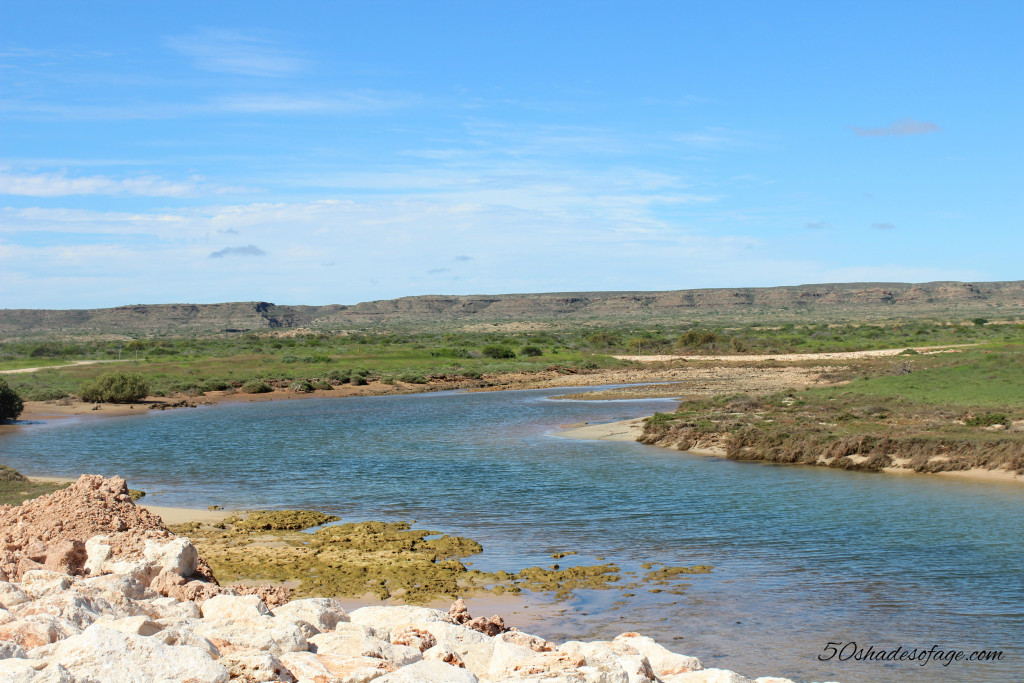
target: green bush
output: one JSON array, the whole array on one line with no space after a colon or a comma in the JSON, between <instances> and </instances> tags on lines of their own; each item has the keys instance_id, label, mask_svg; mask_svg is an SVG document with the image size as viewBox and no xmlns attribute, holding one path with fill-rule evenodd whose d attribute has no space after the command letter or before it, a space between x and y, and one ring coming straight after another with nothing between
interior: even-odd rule
<instances>
[{"instance_id":1,"label":"green bush","mask_svg":"<svg viewBox=\"0 0 1024 683\"><path fill-rule=\"evenodd\" d=\"M327 381L322 379L318 379L311 382L312 386L316 389L321 390L332 390L333 386Z\"/></svg>"},{"instance_id":2,"label":"green bush","mask_svg":"<svg viewBox=\"0 0 1024 683\"><path fill-rule=\"evenodd\" d=\"M312 383L307 380L302 379L293 381L289 386L290 390L297 393L312 393L314 390Z\"/></svg>"},{"instance_id":3,"label":"green bush","mask_svg":"<svg viewBox=\"0 0 1024 683\"><path fill-rule=\"evenodd\" d=\"M485 356L496 359L506 359L515 358L516 356L515 352L506 346L495 344L490 344L483 347L482 352Z\"/></svg>"},{"instance_id":4,"label":"green bush","mask_svg":"<svg viewBox=\"0 0 1024 683\"><path fill-rule=\"evenodd\" d=\"M351 384L357 386L363 386L369 384L367 379L364 375L353 374L350 380Z\"/></svg>"},{"instance_id":5,"label":"green bush","mask_svg":"<svg viewBox=\"0 0 1024 683\"><path fill-rule=\"evenodd\" d=\"M8 385L5 380L0 379L0 422L8 420L14 420L20 415L23 409L23 402L20 396L12 389Z\"/></svg>"},{"instance_id":6,"label":"green bush","mask_svg":"<svg viewBox=\"0 0 1024 683\"><path fill-rule=\"evenodd\" d=\"M328 375L328 379L333 381L337 381L343 384L350 382L351 372L348 370L332 370Z\"/></svg>"},{"instance_id":7,"label":"green bush","mask_svg":"<svg viewBox=\"0 0 1024 683\"><path fill-rule=\"evenodd\" d=\"M402 375L398 377L398 381L405 383L418 384L425 384L429 381L422 375L412 373L408 373Z\"/></svg>"},{"instance_id":8,"label":"green bush","mask_svg":"<svg viewBox=\"0 0 1024 683\"><path fill-rule=\"evenodd\" d=\"M247 381L240 387L240 390L245 393L255 394L262 393L267 393L273 391L272 387L267 383L260 379L255 378Z\"/></svg>"},{"instance_id":9,"label":"green bush","mask_svg":"<svg viewBox=\"0 0 1024 683\"><path fill-rule=\"evenodd\" d=\"M90 402L125 403L138 402L149 394L149 385L140 373L111 372L100 376L97 380L82 384L79 394L82 400Z\"/></svg>"},{"instance_id":10,"label":"green bush","mask_svg":"<svg viewBox=\"0 0 1024 683\"><path fill-rule=\"evenodd\" d=\"M1009 427L1010 421L1007 415L1002 413L986 413L978 415L970 415L965 418L965 425L971 427L987 427L999 424Z\"/></svg>"},{"instance_id":11,"label":"green bush","mask_svg":"<svg viewBox=\"0 0 1024 683\"><path fill-rule=\"evenodd\" d=\"M540 347L533 345L528 345L521 348L520 354L524 356L538 357L543 355L543 351Z\"/></svg>"}]
</instances>

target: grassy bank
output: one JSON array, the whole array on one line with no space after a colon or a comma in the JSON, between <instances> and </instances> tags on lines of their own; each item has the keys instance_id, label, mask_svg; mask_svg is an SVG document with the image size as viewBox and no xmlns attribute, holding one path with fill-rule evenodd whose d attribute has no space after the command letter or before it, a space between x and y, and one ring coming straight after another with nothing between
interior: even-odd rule
<instances>
[{"instance_id":1,"label":"grassy bank","mask_svg":"<svg viewBox=\"0 0 1024 683\"><path fill-rule=\"evenodd\" d=\"M682 449L715 448L731 459L819 465L851 469L874 470L902 468L919 472L961 471L971 469L1003 469L1024 474L1024 345L1012 344L928 356L912 354L853 366L835 378L842 383L833 387L778 392L764 396L733 394L682 402L676 412L657 414L646 422L642 442L675 447Z\"/></svg>"}]
</instances>

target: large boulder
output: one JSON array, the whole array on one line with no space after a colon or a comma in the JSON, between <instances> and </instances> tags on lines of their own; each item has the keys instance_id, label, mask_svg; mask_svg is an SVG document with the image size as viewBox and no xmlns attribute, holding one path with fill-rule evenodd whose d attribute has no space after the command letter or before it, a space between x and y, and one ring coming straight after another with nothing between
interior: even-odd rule
<instances>
[{"instance_id":1,"label":"large boulder","mask_svg":"<svg viewBox=\"0 0 1024 683\"><path fill-rule=\"evenodd\" d=\"M169 646L156 639L128 634L95 624L80 634L60 641L49 660L65 667L79 683L135 683L143 681L174 683L189 680L199 683L226 683L229 679L229 672L207 653L197 648L185 646Z\"/></svg>"},{"instance_id":2,"label":"large boulder","mask_svg":"<svg viewBox=\"0 0 1024 683\"><path fill-rule=\"evenodd\" d=\"M297 621L301 620L311 625L321 633L331 631L340 623L349 621L349 615L338 600L326 598L306 598L292 601L273 609L273 614L278 617Z\"/></svg>"},{"instance_id":3,"label":"large boulder","mask_svg":"<svg viewBox=\"0 0 1024 683\"><path fill-rule=\"evenodd\" d=\"M272 616L271 611L258 596L252 595L242 596L222 595L212 597L204 602L201 607L202 614L205 619L223 619L240 621L261 620Z\"/></svg>"}]
</instances>

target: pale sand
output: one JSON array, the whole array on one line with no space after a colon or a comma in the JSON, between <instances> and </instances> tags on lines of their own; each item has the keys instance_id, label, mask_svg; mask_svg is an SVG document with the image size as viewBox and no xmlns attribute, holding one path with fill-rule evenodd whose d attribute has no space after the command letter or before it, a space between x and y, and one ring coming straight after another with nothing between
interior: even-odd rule
<instances>
[{"instance_id":1,"label":"pale sand","mask_svg":"<svg viewBox=\"0 0 1024 683\"><path fill-rule=\"evenodd\" d=\"M957 345L926 347L905 347L901 348L847 352L795 353L744 355L614 355L616 359L643 362L701 361L750 362L775 361L788 362L814 360L846 360L899 355L909 349L924 354L943 352L957 348L973 346L977 344L961 344Z\"/></svg>"},{"instance_id":2,"label":"pale sand","mask_svg":"<svg viewBox=\"0 0 1024 683\"><path fill-rule=\"evenodd\" d=\"M637 418L629 420L607 423L574 427L554 434L556 436L576 439L593 440L626 441L636 441L642 432L645 418Z\"/></svg>"},{"instance_id":3,"label":"pale sand","mask_svg":"<svg viewBox=\"0 0 1024 683\"><path fill-rule=\"evenodd\" d=\"M12 370L0 370L0 374L18 374L34 372L41 370L55 369L102 363L108 363L127 362L131 359L127 359L119 360L115 359L113 360L81 360L66 364L14 369Z\"/></svg>"},{"instance_id":4,"label":"pale sand","mask_svg":"<svg viewBox=\"0 0 1024 683\"><path fill-rule=\"evenodd\" d=\"M165 525L171 525L192 522L196 522L210 524L218 522L238 511L179 508L156 506L138 503L136 504L161 517Z\"/></svg>"}]
</instances>

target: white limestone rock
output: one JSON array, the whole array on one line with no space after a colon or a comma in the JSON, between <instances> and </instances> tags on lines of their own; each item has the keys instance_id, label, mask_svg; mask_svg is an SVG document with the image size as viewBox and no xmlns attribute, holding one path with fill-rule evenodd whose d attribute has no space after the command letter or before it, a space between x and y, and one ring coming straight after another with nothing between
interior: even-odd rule
<instances>
[{"instance_id":1,"label":"white limestone rock","mask_svg":"<svg viewBox=\"0 0 1024 683\"><path fill-rule=\"evenodd\" d=\"M714 668L662 676L663 683L753 683L752 679L743 676L735 672L728 670Z\"/></svg>"},{"instance_id":2,"label":"white limestone rock","mask_svg":"<svg viewBox=\"0 0 1024 683\"><path fill-rule=\"evenodd\" d=\"M479 678L471 672L465 669L453 667L444 663L435 661L420 661L413 664L400 668L393 672L376 679L377 683L479 683Z\"/></svg>"},{"instance_id":3,"label":"white limestone rock","mask_svg":"<svg viewBox=\"0 0 1024 683\"><path fill-rule=\"evenodd\" d=\"M136 683L140 681L175 683L190 680L200 683L226 683L229 679L229 672L206 652L189 646L168 646L156 639L127 634L99 625L93 625L80 634L61 641L51 654L51 660L67 668L78 683Z\"/></svg>"},{"instance_id":4,"label":"white limestone rock","mask_svg":"<svg viewBox=\"0 0 1024 683\"><path fill-rule=\"evenodd\" d=\"M106 574L97 576L91 576L82 580L83 591L90 595L92 591L110 600L111 596L119 596L132 600L146 600L158 598L159 594L154 591L137 579L132 577L113 574Z\"/></svg>"},{"instance_id":5,"label":"white limestone rock","mask_svg":"<svg viewBox=\"0 0 1024 683\"><path fill-rule=\"evenodd\" d=\"M271 612L262 599L255 595L236 596L232 595L217 595L202 603L201 612L204 619L224 619L238 621L261 620L272 616Z\"/></svg>"},{"instance_id":6,"label":"white limestone rock","mask_svg":"<svg viewBox=\"0 0 1024 683\"><path fill-rule=\"evenodd\" d=\"M493 639L478 631L461 625L440 621L424 624L423 629L435 637L437 643L436 647L442 646L457 654L467 668L480 678L488 673L494 648L494 643Z\"/></svg>"},{"instance_id":7,"label":"white limestone rock","mask_svg":"<svg viewBox=\"0 0 1024 683\"><path fill-rule=\"evenodd\" d=\"M176 626L174 627L165 627L151 637L167 645L176 646L188 646L200 649L215 659L221 658L221 652L211 641L196 633L189 626Z\"/></svg>"},{"instance_id":8,"label":"white limestone rock","mask_svg":"<svg viewBox=\"0 0 1024 683\"><path fill-rule=\"evenodd\" d=\"M20 605L15 610L14 614L20 619L41 615L59 617L73 624L79 632L91 624L103 614L115 615L119 617L126 615L118 614L113 605L99 597L86 597L70 591L58 594L51 594L34 601Z\"/></svg>"},{"instance_id":9,"label":"white limestone rock","mask_svg":"<svg viewBox=\"0 0 1024 683\"><path fill-rule=\"evenodd\" d=\"M59 594L69 589L74 581L68 575L46 570L30 570L23 574L21 582L21 589L33 600L49 595Z\"/></svg>"},{"instance_id":10,"label":"white limestone rock","mask_svg":"<svg viewBox=\"0 0 1024 683\"><path fill-rule=\"evenodd\" d=\"M249 649L266 651L278 656L286 652L302 651L308 648L307 640L300 629L295 625L284 620L271 617L264 617L259 620L202 619L191 622L193 632L212 642L223 654L233 650L244 650Z\"/></svg>"},{"instance_id":11,"label":"white limestone rock","mask_svg":"<svg viewBox=\"0 0 1024 683\"><path fill-rule=\"evenodd\" d=\"M198 561L198 552L190 540L183 537L178 537L162 543L152 539L146 539L143 552L145 559L161 570L168 571L187 578L195 573Z\"/></svg>"},{"instance_id":12,"label":"white limestone rock","mask_svg":"<svg viewBox=\"0 0 1024 683\"><path fill-rule=\"evenodd\" d=\"M104 564L108 561L112 554L112 550L107 536L98 535L90 538L85 542L85 547L87 558L83 568L84 572L90 576L96 576L102 574L104 570Z\"/></svg>"},{"instance_id":13,"label":"white limestone rock","mask_svg":"<svg viewBox=\"0 0 1024 683\"><path fill-rule=\"evenodd\" d=\"M367 683L396 670L396 666L390 662L375 657L351 657L329 653L293 652L282 655L280 660L296 678L299 683Z\"/></svg>"},{"instance_id":14,"label":"white limestone rock","mask_svg":"<svg viewBox=\"0 0 1024 683\"><path fill-rule=\"evenodd\" d=\"M27 659L28 656L23 648L16 643L9 641L0 641L0 660L12 658Z\"/></svg>"},{"instance_id":15,"label":"white limestone rock","mask_svg":"<svg viewBox=\"0 0 1024 683\"><path fill-rule=\"evenodd\" d=\"M422 660L422 654L418 649L401 645L395 645L387 641L367 634L363 630L345 629L317 635L309 640L310 645L316 648L316 654L326 653L347 657L370 657L385 660L399 668Z\"/></svg>"},{"instance_id":16,"label":"white limestone rock","mask_svg":"<svg viewBox=\"0 0 1024 683\"><path fill-rule=\"evenodd\" d=\"M144 636L151 636L164 629L163 627L146 616L135 616L118 619L114 619L105 616L98 619L93 623L119 631L123 633Z\"/></svg>"},{"instance_id":17,"label":"white limestone rock","mask_svg":"<svg viewBox=\"0 0 1024 683\"><path fill-rule=\"evenodd\" d=\"M640 654L625 654L615 651L605 643L597 642L590 643L578 641L569 641L558 647L559 651L573 652L584 656L588 666L600 669L611 668L617 666L626 674L628 683L654 683L658 680L647 659Z\"/></svg>"},{"instance_id":18,"label":"white limestone rock","mask_svg":"<svg viewBox=\"0 0 1024 683\"><path fill-rule=\"evenodd\" d=\"M140 601L137 606L152 618L159 620L164 619L201 618L202 614L198 605L192 601L183 601L173 597L160 597L150 600Z\"/></svg>"},{"instance_id":19,"label":"white limestone rock","mask_svg":"<svg viewBox=\"0 0 1024 683\"><path fill-rule=\"evenodd\" d=\"M0 581L0 604L6 609L10 609L20 604L30 601L32 598L18 585L4 581Z\"/></svg>"},{"instance_id":20,"label":"white limestone rock","mask_svg":"<svg viewBox=\"0 0 1024 683\"><path fill-rule=\"evenodd\" d=\"M240 680L249 683L261 683L273 681L279 681L287 683L295 683L296 679L277 657L268 652L258 651L240 651L224 655L218 662L227 669L232 680Z\"/></svg>"},{"instance_id":21,"label":"white limestone rock","mask_svg":"<svg viewBox=\"0 0 1024 683\"><path fill-rule=\"evenodd\" d=\"M410 627L423 628L429 623L443 622L452 623L447 613L440 610L422 607L404 605L402 606L372 606L362 607L353 611L349 615L351 623L370 626L377 630L384 630L389 631L385 639L390 640L390 632Z\"/></svg>"},{"instance_id":22,"label":"white limestone rock","mask_svg":"<svg viewBox=\"0 0 1024 683\"><path fill-rule=\"evenodd\" d=\"M697 658L679 654L670 651L659 644L651 638L634 633L623 633L608 644L612 649L621 651L625 654L640 654L648 660L655 675L660 678L676 674L698 671L704 668L701 662Z\"/></svg>"},{"instance_id":23,"label":"white limestone rock","mask_svg":"<svg viewBox=\"0 0 1024 683\"><path fill-rule=\"evenodd\" d=\"M274 616L307 622L314 627L321 633L331 631L340 623L349 621L349 615L338 600L326 598L306 598L292 601L273 610Z\"/></svg>"},{"instance_id":24,"label":"white limestone rock","mask_svg":"<svg viewBox=\"0 0 1024 683\"><path fill-rule=\"evenodd\" d=\"M7 683L77 683L71 675L65 668L59 665L52 665L48 666L43 662L38 662L34 660L18 659L5 659L0 661L0 681Z\"/></svg>"},{"instance_id":25,"label":"white limestone rock","mask_svg":"<svg viewBox=\"0 0 1024 683\"><path fill-rule=\"evenodd\" d=\"M52 643L80 632L75 626L58 617L46 615L33 615L0 625L0 641L7 641L15 643L27 651Z\"/></svg>"}]
</instances>

